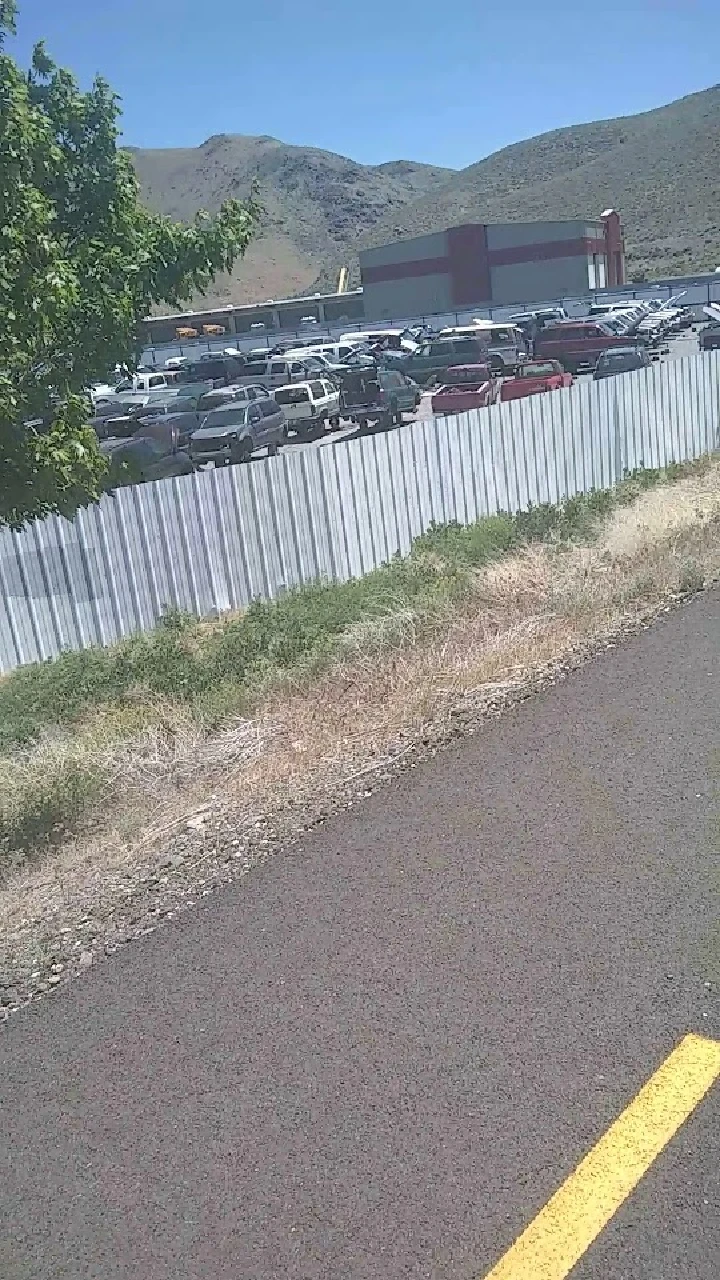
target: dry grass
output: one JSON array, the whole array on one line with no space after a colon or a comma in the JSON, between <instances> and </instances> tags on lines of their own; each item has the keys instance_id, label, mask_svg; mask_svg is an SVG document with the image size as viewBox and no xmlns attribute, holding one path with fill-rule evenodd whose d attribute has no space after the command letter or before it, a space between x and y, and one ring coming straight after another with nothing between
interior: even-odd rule
<instances>
[{"instance_id":1,"label":"dry grass","mask_svg":"<svg viewBox=\"0 0 720 1280\"><path fill-rule=\"evenodd\" d=\"M328 668L273 688L252 720L238 721L210 739L203 737L187 712L169 705L160 708L152 725L119 748L110 731L89 725L68 744L47 742L29 754L39 774L47 763L47 753L71 750L90 759L112 753L112 782L102 829L66 841L40 864L19 867L0 892L0 927L5 967L14 960L14 974L39 974L71 945L101 947L148 926L147 894L170 905L193 900L215 880L227 878L320 816L354 798L406 756L439 742L459 724L473 724L582 659L608 640L651 619L682 595L720 577L720 466L715 464L705 474L648 490L631 505L618 507L595 542L563 549L542 543L478 572L467 601L428 624L406 608L352 628L344 635L340 657Z\"/></svg>"}]
</instances>

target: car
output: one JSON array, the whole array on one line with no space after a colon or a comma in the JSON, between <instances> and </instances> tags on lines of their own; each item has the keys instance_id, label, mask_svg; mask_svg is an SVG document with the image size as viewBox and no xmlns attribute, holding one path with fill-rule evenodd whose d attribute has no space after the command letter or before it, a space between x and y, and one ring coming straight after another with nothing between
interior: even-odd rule
<instances>
[{"instance_id":1,"label":"car","mask_svg":"<svg viewBox=\"0 0 720 1280\"><path fill-rule=\"evenodd\" d=\"M367 368L348 371L341 380L341 396L340 401L342 415L364 427L370 425L383 428L402 423L403 412L413 412L420 400L420 393L417 384L400 370L377 368Z\"/></svg>"},{"instance_id":2,"label":"car","mask_svg":"<svg viewBox=\"0 0 720 1280\"><path fill-rule=\"evenodd\" d=\"M462 364L476 364L486 362L488 357L488 345L487 338L483 338L482 332L478 331L478 337L439 337L421 345L416 353L385 352L382 358L382 366L389 369L397 369L414 379L418 384L423 385L444 381L449 368Z\"/></svg>"},{"instance_id":3,"label":"car","mask_svg":"<svg viewBox=\"0 0 720 1280\"><path fill-rule=\"evenodd\" d=\"M181 384L185 385L189 383L210 382L212 386L228 385L239 381L244 375L246 364L244 357L238 352L234 357L223 354L204 353L202 357L188 362L184 367L177 371L177 376Z\"/></svg>"},{"instance_id":4,"label":"car","mask_svg":"<svg viewBox=\"0 0 720 1280\"><path fill-rule=\"evenodd\" d=\"M129 434L134 434L140 429L146 428L155 423L164 423L168 428L176 430L178 447L186 447L194 430L200 425L200 416L195 405L191 404L181 409L182 399L159 406L148 405L142 408L132 410L129 416Z\"/></svg>"},{"instance_id":5,"label":"car","mask_svg":"<svg viewBox=\"0 0 720 1280\"><path fill-rule=\"evenodd\" d=\"M302 358L306 356L321 357L333 364L342 364L356 353L360 347L361 343L338 343L328 342L315 345L291 348L284 353L286 358Z\"/></svg>"},{"instance_id":6,"label":"car","mask_svg":"<svg viewBox=\"0 0 720 1280\"><path fill-rule=\"evenodd\" d=\"M283 408L270 396L247 403L237 401L210 411L190 438L190 458L195 466L211 462L217 466L248 461L257 449L267 447L269 456L275 455L287 438L287 425Z\"/></svg>"},{"instance_id":7,"label":"car","mask_svg":"<svg viewBox=\"0 0 720 1280\"><path fill-rule=\"evenodd\" d=\"M342 334L339 339L339 343L354 346L371 346L377 349L414 352L417 348L418 344L414 334L407 328L400 329L382 328L381 329L352 331Z\"/></svg>"},{"instance_id":8,"label":"car","mask_svg":"<svg viewBox=\"0 0 720 1280\"><path fill-rule=\"evenodd\" d=\"M558 361L567 372L576 373L581 369L594 369L602 351L628 347L627 337L615 331L603 321L581 320L571 320L548 325L536 338L534 355L537 360L553 359ZM647 339L638 334L635 340L637 345L647 345Z\"/></svg>"},{"instance_id":9,"label":"car","mask_svg":"<svg viewBox=\"0 0 720 1280\"><path fill-rule=\"evenodd\" d=\"M303 382L293 383L275 390L274 399L284 410L288 428L294 430L298 438L309 439L323 434L327 425L336 428L340 426L340 393L337 386L323 379L314 379Z\"/></svg>"},{"instance_id":10,"label":"car","mask_svg":"<svg viewBox=\"0 0 720 1280\"><path fill-rule=\"evenodd\" d=\"M325 374L326 370L322 364L313 360L310 356L306 357L268 356L267 352L263 358L248 360L238 381L250 384L260 383L271 390L293 382L306 381L309 375Z\"/></svg>"},{"instance_id":11,"label":"car","mask_svg":"<svg viewBox=\"0 0 720 1280\"><path fill-rule=\"evenodd\" d=\"M521 367L527 357L527 339L522 329L511 322L499 323L482 319L475 319L471 325L444 328L440 331L439 338L464 338L483 341L487 345L490 363L495 373L503 375L513 374Z\"/></svg>"},{"instance_id":12,"label":"car","mask_svg":"<svg viewBox=\"0 0 720 1280\"><path fill-rule=\"evenodd\" d=\"M154 390L165 389L175 385L179 379L179 369L166 369L162 371L140 371L116 384L114 390L116 394L120 395L128 393L146 393Z\"/></svg>"},{"instance_id":13,"label":"car","mask_svg":"<svg viewBox=\"0 0 720 1280\"><path fill-rule=\"evenodd\" d=\"M501 401L509 401L572 386L573 375L566 372L558 361L548 360L546 361L531 361L513 378L503 382L500 394Z\"/></svg>"},{"instance_id":14,"label":"car","mask_svg":"<svg viewBox=\"0 0 720 1280\"><path fill-rule=\"evenodd\" d=\"M490 363L459 366L448 369L445 384L434 392L431 399L431 406L433 414L449 416L474 409L486 407L496 401L501 382L495 377Z\"/></svg>"},{"instance_id":15,"label":"car","mask_svg":"<svg viewBox=\"0 0 720 1280\"><path fill-rule=\"evenodd\" d=\"M386 369L380 368L378 372L379 384L384 394L391 398L395 402L401 418L404 413L413 413L418 406L422 397L422 394L418 385L412 378L400 370Z\"/></svg>"},{"instance_id":16,"label":"car","mask_svg":"<svg viewBox=\"0 0 720 1280\"><path fill-rule=\"evenodd\" d=\"M100 443L100 450L108 460L110 487L165 479L175 476L190 474L194 468L189 455L180 446L178 432L169 419L157 420L146 426L139 426L131 437L126 439L108 439Z\"/></svg>"},{"instance_id":17,"label":"car","mask_svg":"<svg viewBox=\"0 0 720 1280\"><path fill-rule=\"evenodd\" d=\"M700 349L704 351L720 349L720 323L711 323L703 328L699 335L699 343Z\"/></svg>"},{"instance_id":18,"label":"car","mask_svg":"<svg viewBox=\"0 0 720 1280\"><path fill-rule=\"evenodd\" d=\"M226 404L238 401L250 402L257 399L266 398L269 394L268 390L264 384L233 384L214 388L205 392L198 401L198 412L206 413L213 409L221 407Z\"/></svg>"},{"instance_id":19,"label":"car","mask_svg":"<svg viewBox=\"0 0 720 1280\"><path fill-rule=\"evenodd\" d=\"M600 380L623 373L649 367L651 363L651 357L646 347L633 345L604 351L599 355L593 375L594 380Z\"/></svg>"}]
</instances>

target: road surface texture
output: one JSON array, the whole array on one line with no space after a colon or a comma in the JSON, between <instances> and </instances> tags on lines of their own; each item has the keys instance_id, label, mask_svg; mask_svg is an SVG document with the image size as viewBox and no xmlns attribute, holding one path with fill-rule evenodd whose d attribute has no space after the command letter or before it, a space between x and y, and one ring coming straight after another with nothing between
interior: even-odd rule
<instances>
[{"instance_id":1,"label":"road surface texture","mask_svg":"<svg viewBox=\"0 0 720 1280\"><path fill-rule=\"evenodd\" d=\"M713 591L363 802L235 886L9 1021L0 1040L0 1275L5 1280L420 1280L474 1280L486 1274L687 1032L720 1039L718 895L720 863L720 594ZM720 1086L714 1086L572 1271L573 1280L717 1280L720 1254Z\"/></svg>"}]
</instances>

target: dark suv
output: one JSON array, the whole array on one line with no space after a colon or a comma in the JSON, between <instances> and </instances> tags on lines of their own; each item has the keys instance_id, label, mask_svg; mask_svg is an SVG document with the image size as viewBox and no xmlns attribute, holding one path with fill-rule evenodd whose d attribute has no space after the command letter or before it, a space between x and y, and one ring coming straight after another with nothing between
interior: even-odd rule
<instances>
[{"instance_id":1,"label":"dark suv","mask_svg":"<svg viewBox=\"0 0 720 1280\"><path fill-rule=\"evenodd\" d=\"M713 322L704 327L699 334L699 344L701 350L720 349L720 323Z\"/></svg>"},{"instance_id":2,"label":"dark suv","mask_svg":"<svg viewBox=\"0 0 720 1280\"><path fill-rule=\"evenodd\" d=\"M180 371L180 381L184 383L205 382L211 383L214 387L228 385L242 378L245 371L246 361L240 354L233 356L222 354L215 357L195 360L185 365Z\"/></svg>"},{"instance_id":3,"label":"dark suv","mask_svg":"<svg viewBox=\"0 0 720 1280\"><path fill-rule=\"evenodd\" d=\"M646 347L632 345L602 352L597 361L593 376L595 380L599 380L650 366L651 359Z\"/></svg>"},{"instance_id":4,"label":"dark suv","mask_svg":"<svg viewBox=\"0 0 720 1280\"><path fill-rule=\"evenodd\" d=\"M436 337L420 346L418 351L406 356L399 353L383 353L382 364L386 367L400 370L422 385L438 381L444 381L448 368L460 365L484 363L488 358L488 344L486 339L467 337L448 337Z\"/></svg>"}]
</instances>

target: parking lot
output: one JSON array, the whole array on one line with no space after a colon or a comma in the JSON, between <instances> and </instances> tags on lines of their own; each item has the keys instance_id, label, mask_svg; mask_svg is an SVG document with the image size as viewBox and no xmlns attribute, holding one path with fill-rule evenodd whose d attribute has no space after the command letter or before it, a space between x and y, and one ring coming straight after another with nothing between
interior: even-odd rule
<instances>
[{"instance_id":1,"label":"parking lot","mask_svg":"<svg viewBox=\"0 0 720 1280\"><path fill-rule=\"evenodd\" d=\"M291 436L285 448L288 453L315 449L358 437L362 432L358 426L348 421L343 421L341 428L312 441L298 440ZM696 355L698 351L697 328L672 336L669 342L669 353L660 356L660 363ZM433 417L431 403L432 391L425 391L416 413L404 415L404 423ZM579 374L576 381L592 381L592 373ZM266 456L266 450L254 455L259 458Z\"/></svg>"}]
</instances>

